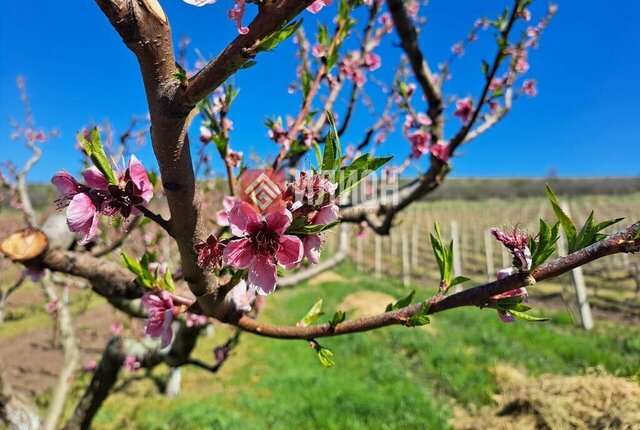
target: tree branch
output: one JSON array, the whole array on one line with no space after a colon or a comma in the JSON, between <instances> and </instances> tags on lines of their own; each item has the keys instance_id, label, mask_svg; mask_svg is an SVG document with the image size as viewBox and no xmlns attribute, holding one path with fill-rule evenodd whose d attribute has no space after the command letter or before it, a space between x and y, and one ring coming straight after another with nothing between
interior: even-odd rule
<instances>
[{"instance_id":1,"label":"tree branch","mask_svg":"<svg viewBox=\"0 0 640 430\"><path fill-rule=\"evenodd\" d=\"M443 104L441 91L437 85L429 66L422 53L418 44L417 33L412 20L407 13L402 0L387 0L387 4L393 20L403 48L408 58L415 76L427 100L428 104L427 114L432 121L431 133L435 140L441 139L443 134Z\"/></svg>"},{"instance_id":2,"label":"tree branch","mask_svg":"<svg viewBox=\"0 0 640 430\"><path fill-rule=\"evenodd\" d=\"M272 34L296 16L314 1L312 0L277 0L265 2L261 7L258 14L249 26L249 32L245 35L238 36L213 60L189 80L187 87L181 91L180 98L185 105L193 106L222 84L226 79L240 69L246 61L256 56L259 42Z\"/></svg>"},{"instance_id":3,"label":"tree branch","mask_svg":"<svg viewBox=\"0 0 640 430\"><path fill-rule=\"evenodd\" d=\"M636 223L612 236L580 250L542 265L529 274L515 274L503 279L462 291L430 304L428 315L463 306L484 306L493 296L525 286L531 285L531 278L537 282L558 276L573 269L605 256L622 252L640 252L640 220ZM407 325L410 318L421 309L424 303L418 303L397 310L367 317L346 321L333 327L329 323L305 327L287 326L279 326L261 323L247 316L240 317L236 325L246 331L263 336L284 339L310 339L367 331L391 325Z\"/></svg>"},{"instance_id":4,"label":"tree branch","mask_svg":"<svg viewBox=\"0 0 640 430\"><path fill-rule=\"evenodd\" d=\"M77 367L79 359L79 351L76 342L71 314L67 305L64 300L60 300L54 286L48 279L43 279L42 286L44 291L49 301L58 303L57 310L57 324L63 351L63 365L58 375L58 379L52 393L42 430L55 430L62 414L64 410L64 406L73 380L73 375Z\"/></svg>"}]
</instances>

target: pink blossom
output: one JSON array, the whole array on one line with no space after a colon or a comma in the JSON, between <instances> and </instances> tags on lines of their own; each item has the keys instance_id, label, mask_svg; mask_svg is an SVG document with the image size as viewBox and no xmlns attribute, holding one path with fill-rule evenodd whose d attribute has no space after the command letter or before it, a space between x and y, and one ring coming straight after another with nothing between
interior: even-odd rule
<instances>
[{"instance_id":1,"label":"pink blossom","mask_svg":"<svg viewBox=\"0 0 640 430\"><path fill-rule=\"evenodd\" d=\"M209 143L212 139L212 135L211 130L210 128L203 125L202 127L201 125L199 129L200 133L199 139L203 144Z\"/></svg>"},{"instance_id":2,"label":"pink blossom","mask_svg":"<svg viewBox=\"0 0 640 430\"><path fill-rule=\"evenodd\" d=\"M288 134L277 121L269 131L268 134L271 139L277 143L282 145L287 151L290 146L290 139L288 138Z\"/></svg>"},{"instance_id":3,"label":"pink blossom","mask_svg":"<svg viewBox=\"0 0 640 430\"><path fill-rule=\"evenodd\" d=\"M357 87L362 87L366 82L366 78L362 72L358 64L359 58L357 54L352 54L341 61L339 65L339 72L348 79L352 80Z\"/></svg>"},{"instance_id":4,"label":"pink blossom","mask_svg":"<svg viewBox=\"0 0 640 430\"><path fill-rule=\"evenodd\" d=\"M208 321L208 317L204 315L200 315L189 312L187 312L185 318L185 322L187 327L189 328L198 327L206 325Z\"/></svg>"},{"instance_id":5,"label":"pink blossom","mask_svg":"<svg viewBox=\"0 0 640 430\"><path fill-rule=\"evenodd\" d=\"M428 147L431 140L431 135L425 131L419 130L412 133L407 136L411 143L411 149L413 158L417 159L428 152Z\"/></svg>"},{"instance_id":6,"label":"pink blossom","mask_svg":"<svg viewBox=\"0 0 640 430\"><path fill-rule=\"evenodd\" d=\"M52 316L56 315L58 310L58 306L59 306L58 300L53 300L45 305L45 309L48 314Z\"/></svg>"},{"instance_id":7,"label":"pink blossom","mask_svg":"<svg viewBox=\"0 0 640 430\"><path fill-rule=\"evenodd\" d=\"M450 162L451 154L451 149L449 144L445 141L439 141L431 145L430 150L431 154L435 157L446 163Z\"/></svg>"},{"instance_id":8,"label":"pink blossom","mask_svg":"<svg viewBox=\"0 0 640 430\"><path fill-rule=\"evenodd\" d=\"M164 277L168 270L168 266L166 263L162 263L157 261L153 261L148 264L148 268L150 272L154 274L158 277Z\"/></svg>"},{"instance_id":9,"label":"pink blossom","mask_svg":"<svg viewBox=\"0 0 640 430\"><path fill-rule=\"evenodd\" d=\"M519 12L518 16L522 18L525 22L529 22L531 19L531 14L530 10L526 8Z\"/></svg>"},{"instance_id":10,"label":"pink blossom","mask_svg":"<svg viewBox=\"0 0 640 430\"><path fill-rule=\"evenodd\" d=\"M218 211L216 215L216 221L219 226L224 227L229 226L228 215L229 213L234 206L237 199L231 196L225 196L223 199L223 210Z\"/></svg>"},{"instance_id":11,"label":"pink blossom","mask_svg":"<svg viewBox=\"0 0 640 430\"><path fill-rule=\"evenodd\" d=\"M523 83L523 92L528 96L533 97L537 95L538 91L536 87L537 81L535 80L525 80Z\"/></svg>"},{"instance_id":12,"label":"pink blossom","mask_svg":"<svg viewBox=\"0 0 640 430\"><path fill-rule=\"evenodd\" d=\"M381 132L375 135L375 143L379 145L385 142L387 138L387 134L385 132Z\"/></svg>"},{"instance_id":13,"label":"pink blossom","mask_svg":"<svg viewBox=\"0 0 640 430\"><path fill-rule=\"evenodd\" d=\"M252 305L256 299L255 290L247 287L246 281L242 280L234 286L224 299L234 310L242 312L248 312L252 310Z\"/></svg>"},{"instance_id":14,"label":"pink blossom","mask_svg":"<svg viewBox=\"0 0 640 430\"><path fill-rule=\"evenodd\" d=\"M159 294L153 294L145 293L142 298L142 305L148 310L149 315L145 323L145 333L151 337L156 338L161 338L161 344L163 348L170 344L173 336L171 324L174 316L173 305L173 301L170 294L165 291L160 291Z\"/></svg>"},{"instance_id":15,"label":"pink blossom","mask_svg":"<svg viewBox=\"0 0 640 430\"><path fill-rule=\"evenodd\" d=\"M201 7L209 4L213 4L217 1L215 0L181 0L188 4L195 6ZM182 43L182 39L180 42Z\"/></svg>"},{"instance_id":16,"label":"pink blossom","mask_svg":"<svg viewBox=\"0 0 640 430\"><path fill-rule=\"evenodd\" d=\"M489 299L489 304L495 306L497 305L498 300L511 297L523 297L523 301L526 302L528 299L528 291L523 287L503 293L494 296ZM515 318L506 310L498 309L498 315L501 320L506 323L511 323L515 321ZM497 280L501 280L513 274L514 272L513 268L507 268L499 271L497 275Z\"/></svg>"},{"instance_id":17,"label":"pink blossom","mask_svg":"<svg viewBox=\"0 0 640 430\"><path fill-rule=\"evenodd\" d=\"M242 21L244 14L246 10L246 0L235 0L235 5L228 12L228 16L231 20L235 21L238 32L243 35L247 34L249 32L249 28L242 25Z\"/></svg>"},{"instance_id":18,"label":"pink blossom","mask_svg":"<svg viewBox=\"0 0 640 430\"><path fill-rule=\"evenodd\" d=\"M66 213L68 227L70 231L80 233L81 237L79 244L84 245L92 241L97 236L98 232L99 215L94 200L88 195L83 193L79 193L72 198L68 205Z\"/></svg>"},{"instance_id":19,"label":"pink blossom","mask_svg":"<svg viewBox=\"0 0 640 430\"><path fill-rule=\"evenodd\" d=\"M224 245L214 235L210 235L205 242L202 242L195 245L195 249L198 256L198 265L203 268L209 270L213 270L221 268L222 264L222 258L224 249Z\"/></svg>"},{"instance_id":20,"label":"pink blossom","mask_svg":"<svg viewBox=\"0 0 640 430\"><path fill-rule=\"evenodd\" d=\"M317 58L321 58L326 56L327 54L327 48L325 45L321 44L315 44L312 50L312 55Z\"/></svg>"},{"instance_id":21,"label":"pink blossom","mask_svg":"<svg viewBox=\"0 0 640 430\"><path fill-rule=\"evenodd\" d=\"M334 0L316 0L316 1L306 8L306 10L314 14L317 14L323 7L331 5L332 1Z\"/></svg>"},{"instance_id":22,"label":"pink blossom","mask_svg":"<svg viewBox=\"0 0 640 430\"><path fill-rule=\"evenodd\" d=\"M194 6L201 7L209 4L213 4L216 3L217 0L182 0L186 3Z\"/></svg>"},{"instance_id":23,"label":"pink blossom","mask_svg":"<svg viewBox=\"0 0 640 430\"><path fill-rule=\"evenodd\" d=\"M380 17L378 21L383 26L383 30L387 33L390 33L393 29L393 21L391 16L389 12L384 12Z\"/></svg>"},{"instance_id":24,"label":"pink blossom","mask_svg":"<svg viewBox=\"0 0 640 430\"><path fill-rule=\"evenodd\" d=\"M415 119L417 123L421 126L429 126L433 123L430 117L424 113L421 112L416 114Z\"/></svg>"},{"instance_id":25,"label":"pink blossom","mask_svg":"<svg viewBox=\"0 0 640 430\"><path fill-rule=\"evenodd\" d=\"M510 54L514 57L514 70L518 73L524 73L529 70L528 55L527 50L523 49L508 48L506 52Z\"/></svg>"},{"instance_id":26,"label":"pink blossom","mask_svg":"<svg viewBox=\"0 0 640 430\"><path fill-rule=\"evenodd\" d=\"M292 221L292 213L282 207L276 207L270 212L263 216L251 205L245 202L238 202L229 214L229 220L231 232L240 239L231 240L226 247L223 255L225 262L231 266L241 269L249 269L248 282L249 286L256 289L259 294L267 295L274 291L276 286L276 264L280 264L286 268L291 268L297 265L303 257L303 247L299 238L295 236L284 234Z\"/></svg>"},{"instance_id":27,"label":"pink blossom","mask_svg":"<svg viewBox=\"0 0 640 430\"><path fill-rule=\"evenodd\" d=\"M463 42L457 42L459 43L454 44L451 49L452 53L456 55L456 56L460 56L464 55L464 47L462 43Z\"/></svg>"},{"instance_id":28,"label":"pink blossom","mask_svg":"<svg viewBox=\"0 0 640 430\"><path fill-rule=\"evenodd\" d=\"M111 333L115 336L117 336L121 334L124 328L122 323L118 322L115 322L111 324L110 329Z\"/></svg>"},{"instance_id":29,"label":"pink blossom","mask_svg":"<svg viewBox=\"0 0 640 430\"><path fill-rule=\"evenodd\" d=\"M362 221L359 225L358 231L356 236L358 240L362 240L365 238L368 231L368 225L366 221Z\"/></svg>"},{"instance_id":30,"label":"pink blossom","mask_svg":"<svg viewBox=\"0 0 640 430\"><path fill-rule=\"evenodd\" d=\"M226 163L230 166L235 167L240 167L243 157L243 152L237 151L239 152L235 151L229 149L225 158Z\"/></svg>"},{"instance_id":31,"label":"pink blossom","mask_svg":"<svg viewBox=\"0 0 640 430\"><path fill-rule=\"evenodd\" d=\"M320 208L309 220L313 225L324 225L332 223L338 219L339 209L337 205L332 203L328 203Z\"/></svg>"},{"instance_id":32,"label":"pink blossom","mask_svg":"<svg viewBox=\"0 0 640 430\"><path fill-rule=\"evenodd\" d=\"M490 112L493 113L497 112L500 108L501 107L500 103L494 100L490 100L492 101L489 101Z\"/></svg>"},{"instance_id":33,"label":"pink blossom","mask_svg":"<svg viewBox=\"0 0 640 430\"><path fill-rule=\"evenodd\" d=\"M467 122L471 119L473 112L473 105L471 99L467 97L456 102L456 109L454 112L454 116L459 117L463 123Z\"/></svg>"},{"instance_id":34,"label":"pink blossom","mask_svg":"<svg viewBox=\"0 0 640 430\"><path fill-rule=\"evenodd\" d=\"M506 233L496 228L491 228L491 234L507 248L514 257L513 263L515 267L522 271L526 271L530 270L532 261L531 253L528 246L529 238L528 234L515 227L511 233Z\"/></svg>"},{"instance_id":35,"label":"pink blossom","mask_svg":"<svg viewBox=\"0 0 640 430\"><path fill-rule=\"evenodd\" d=\"M126 370L130 372L134 372L140 369L141 365L141 363L140 363L135 355L127 355L124 360L123 365Z\"/></svg>"},{"instance_id":36,"label":"pink blossom","mask_svg":"<svg viewBox=\"0 0 640 430\"><path fill-rule=\"evenodd\" d=\"M366 53L365 56L364 62L365 68L366 66L369 71L374 71L378 69L381 65L381 60L380 56L374 53Z\"/></svg>"},{"instance_id":37,"label":"pink blossom","mask_svg":"<svg viewBox=\"0 0 640 430\"><path fill-rule=\"evenodd\" d=\"M94 372L97 369L98 365L96 361L94 360L89 360L84 367L83 371L90 373Z\"/></svg>"},{"instance_id":38,"label":"pink blossom","mask_svg":"<svg viewBox=\"0 0 640 430\"><path fill-rule=\"evenodd\" d=\"M416 0L411 0L405 3L406 10L408 15L413 18L417 18L419 10L419 4Z\"/></svg>"},{"instance_id":39,"label":"pink blossom","mask_svg":"<svg viewBox=\"0 0 640 430\"><path fill-rule=\"evenodd\" d=\"M233 121L227 118L223 118L221 121L221 125L224 132L228 132L232 130L233 130Z\"/></svg>"},{"instance_id":40,"label":"pink blossom","mask_svg":"<svg viewBox=\"0 0 640 430\"><path fill-rule=\"evenodd\" d=\"M490 83L489 86L489 90L492 91L496 91L501 89L504 85L506 81L505 78L493 78Z\"/></svg>"},{"instance_id":41,"label":"pink blossom","mask_svg":"<svg viewBox=\"0 0 640 430\"><path fill-rule=\"evenodd\" d=\"M311 263L316 265L319 261L323 242L321 236L318 234L312 234L303 236L302 242L304 249L304 257Z\"/></svg>"},{"instance_id":42,"label":"pink blossom","mask_svg":"<svg viewBox=\"0 0 640 430\"><path fill-rule=\"evenodd\" d=\"M294 211L302 207L309 207L309 212L324 206L332 201L335 197L335 193L337 189L337 184L331 181L329 177L320 173L310 174L301 171L294 181L288 184L285 194L285 198L292 203L292 210Z\"/></svg>"}]
</instances>

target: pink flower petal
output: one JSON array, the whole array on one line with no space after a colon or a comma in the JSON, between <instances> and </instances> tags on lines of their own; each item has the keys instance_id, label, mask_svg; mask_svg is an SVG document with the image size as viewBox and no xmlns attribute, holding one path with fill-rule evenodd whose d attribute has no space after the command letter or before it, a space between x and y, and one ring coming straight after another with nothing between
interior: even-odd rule
<instances>
[{"instance_id":1,"label":"pink flower petal","mask_svg":"<svg viewBox=\"0 0 640 430\"><path fill-rule=\"evenodd\" d=\"M303 258L304 250L301 240L297 236L289 235L283 235L280 239L280 247L276 253L276 257L279 263L288 269L292 268L300 262Z\"/></svg>"},{"instance_id":2,"label":"pink flower petal","mask_svg":"<svg viewBox=\"0 0 640 430\"><path fill-rule=\"evenodd\" d=\"M148 203L153 195L153 187L148 177L146 170L142 164L135 155L131 155L128 168L129 168L129 175L131 179L141 192L141 197Z\"/></svg>"},{"instance_id":3,"label":"pink flower petal","mask_svg":"<svg viewBox=\"0 0 640 430\"><path fill-rule=\"evenodd\" d=\"M94 166L92 166L84 171L83 174L85 181L89 187L103 190L108 188L108 182L102 173Z\"/></svg>"},{"instance_id":4,"label":"pink flower petal","mask_svg":"<svg viewBox=\"0 0 640 430\"><path fill-rule=\"evenodd\" d=\"M317 264L319 260L321 252L322 240L318 234L311 235L306 235L302 241L304 249L304 257L306 257L311 264Z\"/></svg>"},{"instance_id":5,"label":"pink flower petal","mask_svg":"<svg viewBox=\"0 0 640 430\"><path fill-rule=\"evenodd\" d=\"M245 202L238 202L229 213L229 225L232 233L236 236L240 237L255 231L261 224L260 216L255 208L251 205Z\"/></svg>"},{"instance_id":6,"label":"pink flower petal","mask_svg":"<svg viewBox=\"0 0 640 430\"><path fill-rule=\"evenodd\" d=\"M51 182L56 187L59 196L72 196L78 193L77 189L78 183L67 171L61 170L52 177Z\"/></svg>"},{"instance_id":7,"label":"pink flower petal","mask_svg":"<svg viewBox=\"0 0 640 430\"><path fill-rule=\"evenodd\" d=\"M83 193L75 195L68 206L66 214L68 227L73 232L79 232L83 236L79 244L85 244L95 238L97 234L98 214L97 216L96 208L90 197Z\"/></svg>"},{"instance_id":8,"label":"pink flower petal","mask_svg":"<svg viewBox=\"0 0 640 430\"><path fill-rule=\"evenodd\" d=\"M223 258L228 265L238 268L246 268L250 265L254 255L250 240L244 238L230 241L225 248Z\"/></svg>"},{"instance_id":9,"label":"pink flower petal","mask_svg":"<svg viewBox=\"0 0 640 430\"><path fill-rule=\"evenodd\" d=\"M276 266L272 257L264 255L255 258L252 262L248 277L248 283L251 287L255 288L258 294L263 295L267 295L273 292L276 287Z\"/></svg>"},{"instance_id":10,"label":"pink flower petal","mask_svg":"<svg viewBox=\"0 0 640 430\"><path fill-rule=\"evenodd\" d=\"M328 224L337 220L338 219L339 207L334 204L330 204L322 207L314 217L312 221L314 225L315 224Z\"/></svg>"},{"instance_id":11,"label":"pink flower petal","mask_svg":"<svg viewBox=\"0 0 640 430\"><path fill-rule=\"evenodd\" d=\"M292 216L290 212L286 208L282 207L278 207L277 209L269 213L265 218L268 228L274 232L279 236L283 234L292 222Z\"/></svg>"}]
</instances>

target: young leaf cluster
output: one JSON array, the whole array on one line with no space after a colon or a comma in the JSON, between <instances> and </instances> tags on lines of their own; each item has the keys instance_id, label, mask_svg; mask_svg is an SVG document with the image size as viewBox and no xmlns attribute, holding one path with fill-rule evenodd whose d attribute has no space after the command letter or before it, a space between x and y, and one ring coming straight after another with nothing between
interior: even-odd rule
<instances>
[{"instance_id":1,"label":"young leaf cluster","mask_svg":"<svg viewBox=\"0 0 640 430\"><path fill-rule=\"evenodd\" d=\"M142 258L138 261L132 258L125 253L122 253L122 257L124 265L126 268L136 275L137 282L142 286L149 289L159 288L174 294L176 290L170 270L168 268L164 274L165 275L159 275L159 269L152 271L149 268L149 264L156 261L155 255L146 251Z\"/></svg>"},{"instance_id":2,"label":"young leaf cluster","mask_svg":"<svg viewBox=\"0 0 640 430\"><path fill-rule=\"evenodd\" d=\"M344 158L341 153L340 147L340 143L335 122L331 113L327 112L330 129L325 142L324 152L321 156L318 149L316 149L316 155L318 158L320 169L331 174L333 182L337 183L336 197L352 189L362 182L366 177L388 162L393 157L373 157L368 153L361 156L348 165L344 165Z\"/></svg>"},{"instance_id":3,"label":"young leaf cluster","mask_svg":"<svg viewBox=\"0 0 640 430\"><path fill-rule=\"evenodd\" d=\"M533 316L526 313L528 311L533 308L523 303L525 296L514 296L512 297L507 297L497 300L496 307L499 311L508 312L512 316L517 319L529 322L540 322L549 321L549 318L542 318Z\"/></svg>"},{"instance_id":4,"label":"young leaf cluster","mask_svg":"<svg viewBox=\"0 0 640 430\"><path fill-rule=\"evenodd\" d=\"M561 207L551 187L547 183L546 188L547 195L558 220L564 232L567 239L569 253L573 253L607 237L607 235L600 232L604 229L622 220L624 218L619 218L612 220L608 220L595 224L593 210L590 214L582 228L578 231L572 219L565 212Z\"/></svg>"}]
</instances>

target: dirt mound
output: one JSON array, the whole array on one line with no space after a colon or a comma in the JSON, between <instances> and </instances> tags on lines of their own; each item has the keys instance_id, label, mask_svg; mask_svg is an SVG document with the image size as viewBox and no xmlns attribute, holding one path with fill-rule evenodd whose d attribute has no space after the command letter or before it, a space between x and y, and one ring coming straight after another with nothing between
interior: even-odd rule
<instances>
[{"instance_id":1,"label":"dirt mound","mask_svg":"<svg viewBox=\"0 0 640 430\"><path fill-rule=\"evenodd\" d=\"M496 368L496 375L502 392L494 397L497 405L483 408L477 415L469 416L462 413L451 423L456 430L488 429L517 430L538 429L640 429L640 386L637 382L609 375L597 374L581 376L569 376L547 375L530 378L510 367L503 366Z\"/></svg>"},{"instance_id":2,"label":"dirt mound","mask_svg":"<svg viewBox=\"0 0 640 430\"><path fill-rule=\"evenodd\" d=\"M395 303L397 299L387 294L373 291L359 291L348 295L343 300L338 307L340 310L349 311L349 318L374 315L378 314L384 311L387 305L391 303Z\"/></svg>"}]
</instances>

